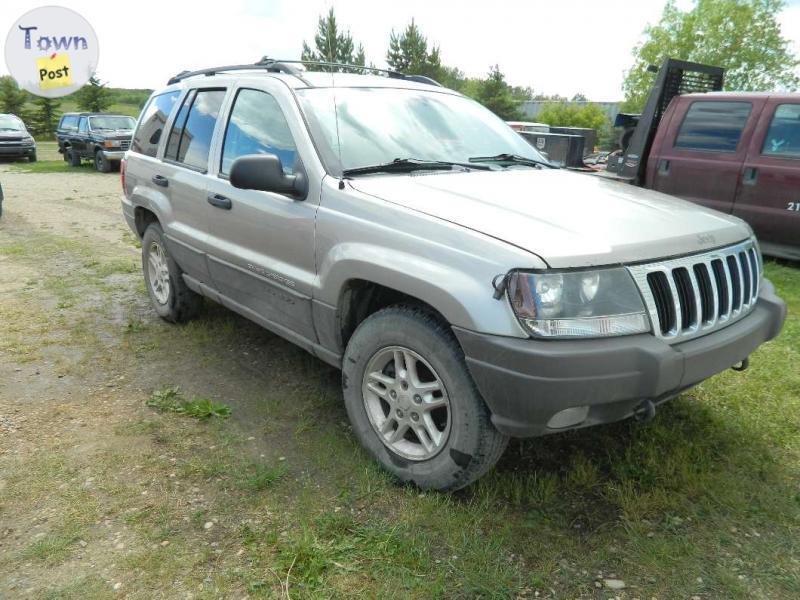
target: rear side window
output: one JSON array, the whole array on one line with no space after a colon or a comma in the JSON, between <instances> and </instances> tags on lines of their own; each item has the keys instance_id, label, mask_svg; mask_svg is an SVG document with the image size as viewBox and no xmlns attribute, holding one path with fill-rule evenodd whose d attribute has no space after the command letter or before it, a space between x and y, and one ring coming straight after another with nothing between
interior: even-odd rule
<instances>
[{"instance_id":1,"label":"rear side window","mask_svg":"<svg viewBox=\"0 0 800 600\"><path fill-rule=\"evenodd\" d=\"M191 106L186 114L184 124L178 118L172 128L176 136L170 135L170 142L168 150L172 155L166 157L192 168L205 171L207 167L210 147L215 126L225 94L225 90L214 89L212 90L198 90L191 101ZM177 139L177 147L173 143L173 139Z\"/></svg>"},{"instance_id":2,"label":"rear side window","mask_svg":"<svg viewBox=\"0 0 800 600\"><path fill-rule=\"evenodd\" d=\"M221 173L227 175L234 160L243 155L268 153L276 155L280 158L285 174L293 174L296 155L296 146L283 113L274 97L265 92L249 89L242 89L237 94L226 130L222 156Z\"/></svg>"},{"instance_id":3,"label":"rear side window","mask_svg":"<svg viewBox=\"0 0 800 600\"><path fill-rule=\"evenodd\" d=\"M87 118L85 117L80 117L78 124L78 130L80 133L84 133L88 132L88 125Z\"/></svg>"},{"instance_id":4,"label":"rear side window","mask_svg":"<svg viewBox=\"0 0 800 600\"><path fill-rule=\"evenodd\" d=\"M67 130L77 130L78 117L75 115L71 115L69 116L64 116L61 121L60 128Z\"/></svg>"},{"instance_id":5,"label":"rear side window","mask_svg":"<svg viewBox=\"0 0 800 600\"><path fill-rule=\"evenodd\" d=\"M156 157L159 142L165 125L181 92L177 90L153 97L141 115L138 126L132 140L131 150L148 156Z\"/></svg>"},{"instance_id":6,"label":"rear side window","mask_svg":"<svg viewBox=\"0 0 800 600\"><path fill-rule=\"evenodd\" d=\"M675 147L689 149L724 152L735 152L752 108L750 102L721 102L699 101L692 104L687 112L675 142Z\"/></svg>"},{"instance_id":7,"label":"rear side window","mask_svg":"<svg viewBox=\"0 0 800 600\"><path fill-rule=\"evenodd\" d=\"M764 141L762 154L783 157L800 158L800 104L783 104L777 106Z\"/></svg>"}]
</instances>

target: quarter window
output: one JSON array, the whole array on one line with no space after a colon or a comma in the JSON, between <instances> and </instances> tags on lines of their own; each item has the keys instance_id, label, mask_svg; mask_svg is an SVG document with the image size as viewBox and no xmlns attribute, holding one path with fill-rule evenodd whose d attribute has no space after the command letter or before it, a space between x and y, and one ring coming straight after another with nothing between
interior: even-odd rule
<instances>
[{"instance_id":1,"label":"quarter window","mask_svg":"<svg viewBox=\"0 0 800 600\"><path fill-rule=\"evenodd\" d=\"M131 150L152 157L156 156L159 142L165 125L180 94L179 89L153 97L144 110L139 120L138 126L132 140Z\"/></svg>"},{"instance_id":2,"label":"quarter window","mask_svg":"<svg viewBox=\"0 0 800 600\"><path fill-rule=\"evenodd\" d=\"M184 113L183 108L171 131L167 157L189 167L205 171L207 167L210 148L215 126L225 94L225 90L214 89L212 90L198 90L191 100L187 97L184 105L191 101L191 105L185 117L185 123L179 122Z\"/></svg>"},{"instance_id":3,"label":"quarter window","mask_svg":"<svg viewBox=\"0 0 800 600\"><path fill-rule=\"evenodd\" d=\"M675 147L688 149L724 152L735 152L751 110L751 104L747 102L721 102L699 101L692 104L687 112L675 142Z\"/></svg>"},{"instance_id":4,"label":"quarter window","mask_svg":"<svg viewBox=\"0 0 800 600\"><path fill-rule=\"evenodd\" d=\"M800 158L800 104L783 104L777 106L764 141L762 154L773 156Z\"/></svg>"},{"instance_id":5,"label":"quarter window","mask_svg":"<svg viewBox=\"0 0 800 600\"><path fill-rule=\"evenodd\" d=\"M221 173L227 175L234 160L242 155L273 153L279 157L286 174L293 174L297 153L296 146L287 122L276 100L268 93L250 89L242 89L237 94L226 130L222 156Z\"/></svg>"}]
</instances>

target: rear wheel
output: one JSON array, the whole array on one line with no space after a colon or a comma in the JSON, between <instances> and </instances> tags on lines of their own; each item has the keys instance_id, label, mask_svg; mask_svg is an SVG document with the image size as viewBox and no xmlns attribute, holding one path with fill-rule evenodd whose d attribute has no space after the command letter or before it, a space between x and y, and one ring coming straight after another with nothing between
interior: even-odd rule
<instances>
[{"instance_id":1,"label":"rear wheel","mask_svg":"<svg viewBox=\"0 0 800 600\"><path fill-rule=\"evenodd\" d=\"M154 308L159 316L170 322L183 322L189 320L196 315L203 299L190 289L183 280L181 269L168 253L163 232L159 224L151 223L147 228L142 240L142 266L147 290Z\"/></svg>"},{"instance_id":2,"label":"rear wheel","mask_svg":"<svg viewBox=\"0 0 800 600\"><path fill-rule=\"evenodd\" d=\"M95 154L94 164L96 169L98 172L107 173L111 171L111 161L104 155L102 151L97 151Z\"/></svg>"},{"instance_id":3,"label":"rear wheel","mask_svg":"<svg viewBox=\"0 0 800 600\"><path fill-rule=\"evenodd\" d=\"M67 151L68 153L68 161L71 167L81 167L81 160L80 155L71 148Z\"/></svg>"},{"instance_id":4,"label":"rear wheel","mask_svg":"<svg viewBox=\"0 0 800 600\"><path fill-rule=\"evenodd\" d=\"M457 490L471 483L488 471L500 457L509 439L496 430L490 420L489 412L467 369L461 349L447 324L419 308L399 306L385 309L370 316L357 328L348 344L343 361L343 385L345 404L355 433L361 443L381 465L401 480L412 482L422 488Z\"/></svg>"}]
</instances>

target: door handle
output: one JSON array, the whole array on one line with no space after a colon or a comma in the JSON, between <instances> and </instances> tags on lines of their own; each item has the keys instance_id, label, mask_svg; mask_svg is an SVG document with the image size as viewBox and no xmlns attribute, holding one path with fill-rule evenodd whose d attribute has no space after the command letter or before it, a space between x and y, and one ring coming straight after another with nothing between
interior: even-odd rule
<instances>
[{"instance_id":1,"label":"door handle","mask_svg":"<svg viewBox=\"0 0 800 600\"><path fill-rule=\"evenodd\" d=\"M743 180L743 185L754 185L757 183L758 171L757 167L748 167L744 169Z\"/></svg>"},{"instance_id":2,"label":"door handle","mask_svg":"<svg viewBox=\"0 0 800 600\"><path fill-rule=\"evenodd\" d=\"M232 207L232 201L228 198L219 194L209 194L207 197L207 201L212 205L218 208L226 210L230 210Z\"/></svg>"},{"instance_id":3,"label":"door handle","mask_svg":"<svg viewBox=\"0 0 800 600\"><path fill-rule=\"evenodd\" d=\"M161 187L168 187L169 183L168 179L165 177L161 175L154 175L152 178L153 183Z\"/></svg>"},{"instance_id":4,"label":"door handle","mask_svg":"<svg viewBox=\"0 0 800 600\"><path fill-rule=\"evenodd\" d=\"M663 159L659 161L658 170L658 174L662 176L668 176L670 171L670 167L671 165L670 160Z\"/></svg>"}]
</instances>

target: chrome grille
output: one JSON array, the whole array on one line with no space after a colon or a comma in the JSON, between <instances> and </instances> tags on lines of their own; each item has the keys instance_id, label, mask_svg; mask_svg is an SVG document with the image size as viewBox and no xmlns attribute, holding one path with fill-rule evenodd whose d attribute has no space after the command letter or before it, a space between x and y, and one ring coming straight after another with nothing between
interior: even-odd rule
<instances>
[{"instance_id":1,"label":"chrome grille","mask_svg":"<svg viewBox=\"0 0 800 600\"><path fill-rule=\"evenodd\" d=\"M121 150L128 150L130 146L130 140L120 140L119 142Z\"/></svg>"},{"instance_id":2,"label":"chrome grille","mask_svg":"<svg viewBox=\"0 0 800 600\"><path fill-rule=\"evenodd\" d=\"M642 295L656 336L672 342L683 341L720 328L737 320L750 312L755 305L759 291L762 266L754 240L749 240L743 243L713 251L659 262L628 267Z\"/></svg>"}]
</instances>

